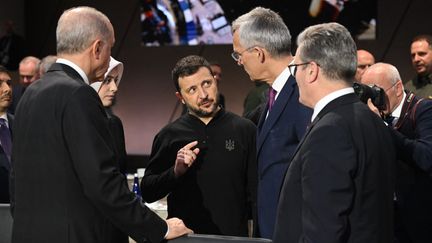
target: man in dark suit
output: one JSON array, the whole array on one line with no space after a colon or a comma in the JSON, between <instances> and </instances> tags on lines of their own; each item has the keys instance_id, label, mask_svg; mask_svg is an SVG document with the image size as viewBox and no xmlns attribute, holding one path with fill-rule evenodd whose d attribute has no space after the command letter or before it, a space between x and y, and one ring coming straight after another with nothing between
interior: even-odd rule
<instances>
[{"instance_id":1,"label":"man in dark suit","mask_svg":"<svg viewBox=\"0 0 432 243\"><path fill-rule=\"evenodd\" d=\"M398 243L415 243L430 242L432 238L432 165L432 100L428 99L423 99L410 92L404 92L404 87L398 70L392 65L384 63L379 63L372 66L370 70L367 70L362 78L361 82L369 85L374 84L384 89L387 99L387 108L380 113L387 118L388 124L397 148L397 169L395 203L395 236ZM372 110L379 114L379 112L370 102L369 104Z\"/></svg>"},{"instance_id":2,"label":"man in dark suit","mask_svg":"<svg viewBox=\"0 0 432 243\"><path fill-rule=\"evenodd\" d=\"M279 202L275 232L273 239L274 243L318 242L322 243L357 242L393 242L393 210L392 206L393 192L395 150L391 142L391 136L383 121L372 112L355 96L352 84L356 70L356 46L347 29L338 23L328 23L309 27L298 36L298 47L294 62L290 67L296 78L299 88L301 103L314 109L312 123L298 147L285 177Z\"/></svg>"},{"instance_id":3,"label":"man in dark suit","mask_svg":"<svg viewBox=\"0 0 432 243\"><path fill-rule=\"evenodd\" d=\"M258 219L258 228L259 236L265 238L271 238L273 234L277 204L284 174L288 167L293 153L305 131L311 115L311 110L298 102L299 97L298 88L294 78L287 67L293 60L291 53L291 39L290 32L280 16L271 10L259 7L236 19L233 23L233 51L232 56L237 63L243 67L253 81L259 80L267 83L270 87L269 100L261 115L258 125L257 135L258 181L257 201Z\"/></svg>"},{"instance_id":4,"label":"man in dark suit","mask_svg":"<svg viewBox=\"0 0 432 243\"><path fill-rule=\"evenodd\" d=\"M42 78L28 87L17 108L14 126L14 141L11 180L14 190L11 198L14 203L14 219L12 242L128 242L127 234L140 243L146 239L151 242L158 242L190 232L179 219L168 220L164 221L144 205L143 201L128 189L125 176L119 171L113 140L109 130L107 117L98 95L88 84L101 79L107 70L114 41L114 30L108 18L96 9L88 7L77 7L65 11L59 19L57 29L57 52L59 59Z\"/></svg>"},{"instance_id":5,"label":"man in dark suit","mask_svg":"<svg viewBox=\"0 0 432 243\"><path fill-rule=\"evenodd\" d=\"M0 203L9 203L9 178L10 170L11 142L11 129L13 120L13 116L6 111L11 102L12 89L11 88L11 77L7 69L0 65L0 146L1 144L0 151Z\"/></svg>"}]
</instances>

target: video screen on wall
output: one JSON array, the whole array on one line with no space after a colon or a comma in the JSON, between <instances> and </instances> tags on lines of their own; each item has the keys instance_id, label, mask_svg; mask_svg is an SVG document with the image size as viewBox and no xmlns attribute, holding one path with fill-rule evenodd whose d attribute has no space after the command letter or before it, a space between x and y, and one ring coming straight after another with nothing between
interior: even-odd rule
<instances>
[{"instance_id":1,"label":"video screen on wall","mask_svg":"<svg viewBox=\"0 0 432 243\"><path fill-rule=\"evenodd\" d=\"M334 21L343 24L352 34L355 39L376 39L376 32L377 0L141 0L140 20L141 24L141 41L144 46L148 46L218 44L232 44L231 22L239 16L258 6L270 8L280 14L289 28L294 39L305 27L315 24Z\"/></svg>"}]
</instances>

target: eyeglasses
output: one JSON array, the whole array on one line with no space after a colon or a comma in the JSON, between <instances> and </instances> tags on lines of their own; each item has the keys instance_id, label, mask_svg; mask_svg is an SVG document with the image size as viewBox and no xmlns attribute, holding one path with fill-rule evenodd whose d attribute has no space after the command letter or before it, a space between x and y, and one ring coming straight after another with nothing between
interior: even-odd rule
<instances>
[{"instance_id":1,"label":"eyeglasses","mask_svg":"<svg viewBox=\"0 0 432 243\"><path fill-rule=\"evenodd\" d=\"M303 63L295 64L288 65L289 70L291 74L291 75L295 77L297 69L298 66L307 65L311 63L312 62L307 62Z\"/></svg>"},{"instance_id":2,"label":"eyeglasses","mask_svg":"<svg viewBox=\"0 0 432 243\"><path fill-rule=\"evenodd\" d=\"M240 53L235 51L231 53L231 57L237 62L239 61L243 53L252 49L256 47L257 46L252 46L248 48L240 52Z\"/></svg>"},{"instance_id":3,"label":"eyeglasses","mask_svg":"<svg viewBox=\"0 0 432 243\"><path fill-rule=\"evenodd\" d=\"M383 92L386 92L392 88L395 87L396 84L397 86L398 82L396 82L388 88L383 90L385 91Z\"/></svg>"}]
</instances>

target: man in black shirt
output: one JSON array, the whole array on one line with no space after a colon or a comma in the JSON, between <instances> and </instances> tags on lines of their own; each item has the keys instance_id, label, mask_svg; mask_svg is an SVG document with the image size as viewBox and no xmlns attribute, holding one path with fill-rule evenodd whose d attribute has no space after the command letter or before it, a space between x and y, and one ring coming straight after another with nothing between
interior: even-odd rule
<instances>
[{"instance_id":1,"label":"man in black shirt","mask_svg":"<svg viewBox=\"0 0 432 243\"><path fill-rule=\"evenodd\" d=\"M179 61L172 72L173 80L177 90L176 95L188 109L188 113L162 129L155 137L148 167L141 183L142 195L145 201L152 202L168 195L168 217L181 217L187 226L196 233L241 236L248 236L247 224L249 216L255 215L256 182L257 178L256 172L255 125L249 121L223 109L219 106L217 85L208 63L204 58L197 56L188 56Z\"/></svg>"}]
</instances>

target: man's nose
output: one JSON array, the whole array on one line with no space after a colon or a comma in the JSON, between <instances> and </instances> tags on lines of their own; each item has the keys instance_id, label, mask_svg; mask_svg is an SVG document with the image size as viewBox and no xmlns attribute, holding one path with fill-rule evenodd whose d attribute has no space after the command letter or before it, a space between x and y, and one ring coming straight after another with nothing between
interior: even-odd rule
<instances>
[{"instance_id":1,"label":"man's nose","mask_svg":"<svg viewBox=\"0 0 432 243\"><path fill-rule=\"evenodd\" d=\"M208 95L207 91L203 88L199 88L198 90L199 94L199 97L202 98L206 98Z\"/></svg>"}]
</instances>

